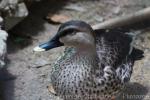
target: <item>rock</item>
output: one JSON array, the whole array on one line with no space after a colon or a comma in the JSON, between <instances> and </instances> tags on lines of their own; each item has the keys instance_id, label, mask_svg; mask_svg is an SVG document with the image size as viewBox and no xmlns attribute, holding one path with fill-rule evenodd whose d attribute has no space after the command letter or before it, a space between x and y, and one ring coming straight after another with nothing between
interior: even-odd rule
<instances>
[{"instance_id":1,"label":"rock","mask_svg":"<svg viewBox=\"0 0 150 100\"><path fill-rule=\"evenodd\" d=\"M6 33L8 32L4 31L7 30L11 29L13 27L26 17L28 15L28 11L25 4L24 4L23 0L0 0L0 67L1 69L5 64L5 62L4 61L7 50L6 48L7 46L6 42L8 34ZM6 29L4 30L2 30L1 29L3 27ZM5 22L4 24L3 22L3 18Z\"/></svg>"},{"instance_id":2,"label":"rock","mask_svg":"<svg viewBox=\"0 0 150 100\"><path fill-rule=\"evenodd\" d=\"M68 5L64 7L66 10L72 10L81 12L85 12L86 10L86 9L80 6L76 5L75 5L71 4L73 5Z\"/></svg>"},{"instance_id":3,"label":"rock","mask_svg":"<svg viewBox=\"0 0 150 100\"><path fill-rule=\"evenodd\" d=\"M103 22L104 20L104 18L98 15L93 16L94 19L99 22Z\"/></svg>"},{"instance_id":4,"label":"rock","mask_svg":"<svg viewBox=\"0 0 150 100\"><path fill-rule=\"evenodd\" d=\"M7 50L6 47L7 49L6 43L7 37L8 35L6 31L2 30L0 30L0 45L1 43L0 48L0 68L2 68L5 64L5 62L4 62Z\"/></svg>"},{"instance_id":5,"label":"rock","mask_svg":"<svg viewBox=\"0 0 150 100\"><path fill-rule=\"evenodd\" d=\"M18 5L17 3L17 8L16 8L14 13L12 14L14 15L8 15L5 19L5 26L6 30L8 30L15 26L17 24L25 18L28 14L27 8L26 7L24 3L19 3Z\"/></svg>"},{"instance_id":6,"label":"rock","mask_svg":"<svg viewBox=\"0 0 150 100\"><path fill-rule=\"evenodd\" d=\"M4 23L5 29L6 30L8 30L12 28L13 27L22 20L28 15L28 11L25 4L24 4L23 0L1 0L0 5L0 14L4 16L3 17L5 20L5 25Z\"/></svg>"},{"instance_id":7,"label":"rock","mask_svg":"<svg viewBox=\"0 0 150 100\"><path fill-rule=\"evenodd\" d=\"M0 30L3 25L3 19L4 18L0 17Z\"/></svg>"},{"instance_id":8,"label":"rock","mask_svg":"<svg viewBox=\"0 0 150 100\"><path fill-rule=\"evenodd\" d=\"M118 7L113 8L112 10L114 14L119 14L121 11L121 7L118 6Z\"/></svg>"},{"instance_id":9,"label":"rock","mask_svg":"<svg viewBox=\"0 0 150 100\"><path fill-rule=\"evenodd\" d=\"M47 18L46 16L46 21L47 19L50 24L51 22L54 23L63 23L68 21L72 19L71 18L65 15L60 14L56 14L52 15L53 14L48 14Z\"/></svg>"}]
</instances>

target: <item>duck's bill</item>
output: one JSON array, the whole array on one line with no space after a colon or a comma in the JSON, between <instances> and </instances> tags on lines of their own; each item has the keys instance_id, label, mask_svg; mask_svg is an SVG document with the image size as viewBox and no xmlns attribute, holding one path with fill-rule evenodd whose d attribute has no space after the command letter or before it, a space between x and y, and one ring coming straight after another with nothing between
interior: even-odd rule
<instances>
[{"instance_id":1,"label":"duck's bill","mask_svg":"<svg viewBox=\"0 0 150 100\"><path fill-rule=\"evenodd\" d=\"M34 48L33 51L38 52L48 51L48 50L58 47L63 46L63 43L59 42L59 40L52 39L52 40L42 44Z\"/></svg>"},{"instance_id":2,"label":"duck's bill","mask_svg":"<svg viewBox=\"0 0 150 100\"><path fill-rule=\"evenodd\" d=\"M46 50L38 46L34 48L33 51L37 52L41 52L46 51Z\"/></svg>"}]
</instances>

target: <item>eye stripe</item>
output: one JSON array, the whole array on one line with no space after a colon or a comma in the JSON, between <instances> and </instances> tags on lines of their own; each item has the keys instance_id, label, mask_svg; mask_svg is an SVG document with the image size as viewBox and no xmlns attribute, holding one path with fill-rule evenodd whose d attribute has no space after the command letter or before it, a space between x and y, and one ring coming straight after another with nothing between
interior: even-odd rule
<instances>
[{"instance_id":1,"label":"eye stripe","mask_svg":"<svg viewBox=\"0 0 150 100\"><path fill-rule=\"evenodd\" d=\"M67 35L75 32L75 30L73 29L68 29L70 30L66 30L64 33Z\"/></svg>"}]
</instances>

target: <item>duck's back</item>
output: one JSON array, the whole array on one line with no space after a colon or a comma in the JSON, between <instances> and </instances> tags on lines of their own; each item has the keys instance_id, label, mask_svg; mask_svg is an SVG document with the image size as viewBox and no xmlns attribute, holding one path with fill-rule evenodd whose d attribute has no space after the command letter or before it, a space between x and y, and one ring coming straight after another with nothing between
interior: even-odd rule
<instances>
[{"instance_id":1,"label":"duck's back","mask_svg":"<svg viewBox=\"0 0 150 100\"><path fill-rule=\"evenodd\" d=\"M116 67L121 64L124 59L126 59L126 58L129 54L132 47L131 48L132 38L130 35L126 34L124 34L128 32L120 29L115 29L105 30L101 29L99 30L95 30L96 40L96 49L97 53L100 63L105 65L109 65L113 67Z\"/></svg>"}]
</instances>

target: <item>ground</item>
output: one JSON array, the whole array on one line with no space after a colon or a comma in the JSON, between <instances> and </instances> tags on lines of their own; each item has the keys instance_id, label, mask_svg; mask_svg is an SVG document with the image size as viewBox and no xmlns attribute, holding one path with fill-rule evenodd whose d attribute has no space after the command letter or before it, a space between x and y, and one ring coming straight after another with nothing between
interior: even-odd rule
<instances>
[{"instance_id":1,"label":"ground","mask_svg":"<svg viewBox=\"0 0 150 100\"><path fill-rule=\"evenodd\" d=\"M13 29L9 32L10 34L8 41L8 48L7 63L6 67L1 74L5 76L4 81L1 85L2 89L3 96L2 100L57 100L61 100L49 93L47 87L50 83L50 78L49 74L55 60L60 56L64 49L65 48L57 48L50 51L45 52L41 53L37 53L33 52L33 48L39 44L45 42L55 34L60 24L48 23L44 18L49 12L51 15L58 14L69 16L72 19L78 19L83 20L87 22L92 25L117 16L123 15L137 11L146 7L150 5L150 0L72 0L68 1L58 0L57 2L54 0L43 0L42 2L36 3L30 6L30 15ZM150 76L149 78L150 72L150 29L145 26L141 33L137 37L134 45L140 49L144 50L144 56L145 56L142 60L135 62L134 69L130 84L126 88L122 95L117 100L150 100ZM77 9L70 9L70 6L75 6Z\"/></svg>"}]
</instances>

